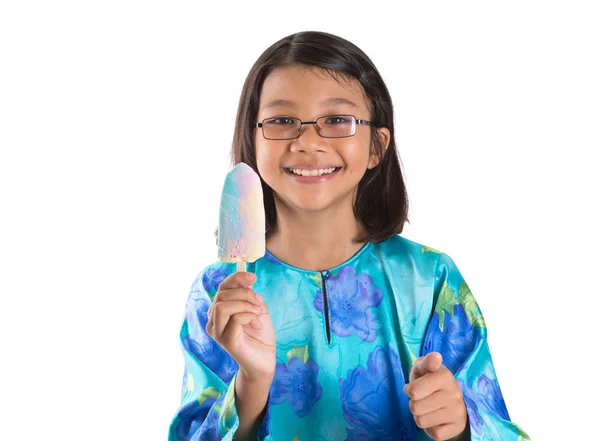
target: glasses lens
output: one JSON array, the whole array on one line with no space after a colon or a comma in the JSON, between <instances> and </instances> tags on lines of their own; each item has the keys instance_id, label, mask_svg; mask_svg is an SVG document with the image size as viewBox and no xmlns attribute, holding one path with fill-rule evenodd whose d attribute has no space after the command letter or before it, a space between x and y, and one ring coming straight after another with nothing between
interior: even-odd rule
<instances>
[{"instance_id":1,"label":"glasses lens","mask_svg":"<svg viewBox=\"0 0 600 441\"><path fill-rule=\"evenodd\" d=\"M276 117L274 118L270 118L263 121L263 133L265 138L270 139L288 139L295 138L299 135L300 120L288 117Z\"/></svg>"},{"instance_id":2,"label":"glasses lens","mask_svg":"<svg viewBox=\"0 0 600 441\"><path fill-rule=\"evenodd\" d=\"M321 129L321 136L326 137L346 137L355 135L356 125L356 119L351 115L331 115L322 117L317 120L317 124Z\"/></svg>"}]
</instances>

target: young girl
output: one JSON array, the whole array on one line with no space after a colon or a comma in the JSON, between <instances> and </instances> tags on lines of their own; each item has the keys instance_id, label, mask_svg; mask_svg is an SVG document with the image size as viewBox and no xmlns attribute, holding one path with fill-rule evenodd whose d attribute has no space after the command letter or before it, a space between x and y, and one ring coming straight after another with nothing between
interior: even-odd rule
<instances>
[{"instance_id":1,"label":"young girl","mask_svg":"<svg viewBox=\"0 0 600 441\"><path fill-rule=\"evenodd\" d=\"M303 32L288 36L268 48L255 63L245 82L238 110L232 153L234 164L245 162L261 176L264 194L267 250L265 256L248 265L249 272L236 272L235 264L216 262L201 271L192 285L180 334L185 363L182 403L170 427L169 440L273 440L277 441L398 440L529 440L524 431L510 421L492 363L484 318L473 296L450 256L399 236L407 219L408 201L394 139L393 108L389 92L373 63L359 48L344 39L322 32Z\"/></svg>"}]
</instances>

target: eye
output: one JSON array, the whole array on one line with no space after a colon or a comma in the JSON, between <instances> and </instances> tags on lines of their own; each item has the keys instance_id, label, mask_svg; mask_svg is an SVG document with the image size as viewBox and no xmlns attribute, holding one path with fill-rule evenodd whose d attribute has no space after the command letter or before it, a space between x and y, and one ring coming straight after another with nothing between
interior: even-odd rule
<instances>
[{"instance_id":1,"label":"eye","mask_svg":"<svg viewBox=\"0 0 600 441\"><path fill-rule=\"evenodd\" d=\"M330 124L334 125L339 124L346 124L351 123L351 119L341 116L330 116L325 119L325 124Z\"/></svg>"},{"instance_id":2,"label":"eye","mask_svg":"<svg viewBox=\"0 0 600 441\"><path fill-rule=\"evenodd\" d=\"M295 125L294 119L287 117L278 117L267 120L267 123L270 124L291 125Z\"/></svg>"}]
</instances>

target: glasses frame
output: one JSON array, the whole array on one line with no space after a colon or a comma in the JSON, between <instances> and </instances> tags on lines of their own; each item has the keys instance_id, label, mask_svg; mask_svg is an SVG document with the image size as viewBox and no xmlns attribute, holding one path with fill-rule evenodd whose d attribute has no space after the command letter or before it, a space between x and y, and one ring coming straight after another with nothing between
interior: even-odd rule
<instances>
[{"instance_id":1,"label":"glasses frame","mask_svg":"<svg viewBox=\"0 0 600 441\"><path fill-rule=\"evenodd\" d=\"M329 115L326 115L319 117L314 121L303 121L298 118L287 116L282 116L265 118L260 122L254 124L254 128L260 128L264 138L268 140L290 140L299 138L302 130L302 126L306 124L313 124L317 127L317 132L321 137L331 139L340 139L355 136L356 132L356 125L365 125L372 126L372 122L361 119L357 119L354 115L348 114L333 114ZM277 118L286 118L301 122L300 125L297 136L289 138L268 138L265 136L263 124L268 120ZM351 117L355 120L354 131L351 135L343 136L322 136L322 127L318 123L319 120L330 117L337 117L335 116L344 117Z\"/></svg>"}]
</instances>

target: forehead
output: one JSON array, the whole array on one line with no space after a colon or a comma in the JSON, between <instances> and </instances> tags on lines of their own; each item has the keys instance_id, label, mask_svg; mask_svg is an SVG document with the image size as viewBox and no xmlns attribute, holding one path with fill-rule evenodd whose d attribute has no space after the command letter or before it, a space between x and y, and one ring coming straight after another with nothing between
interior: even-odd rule
<instances>
[{"instance_id":1,"label":"forehead","mask_svg":"<svg viewBox=\"0 0 600 441\"><path fill-rule=\"evenodd\" d=\"M313 66L299 65L290 65L276 68L264 81L260 97L260 110L269 110L277 107L304 108L319 106L326 106L341 105L366 110L368 109L367 100L364 90L358 81L353 78L347 78L336 72L329 73Z\"/></svg>"}]
</instances>

